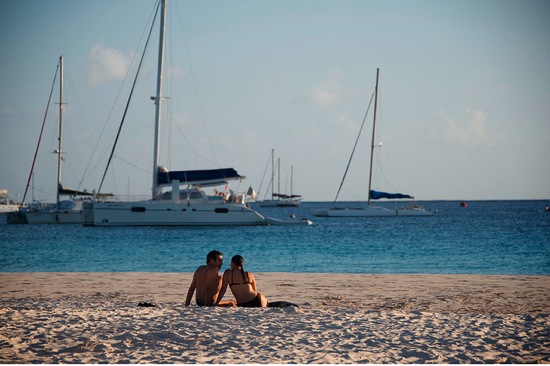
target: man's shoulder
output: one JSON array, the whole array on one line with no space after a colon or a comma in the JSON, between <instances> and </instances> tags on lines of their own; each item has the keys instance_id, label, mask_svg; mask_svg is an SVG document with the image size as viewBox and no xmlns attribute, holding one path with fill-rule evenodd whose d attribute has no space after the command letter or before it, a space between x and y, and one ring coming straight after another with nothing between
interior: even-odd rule
<instances>
[{"instance_id":1,"label":"man's shoulder","mask_svg":"<svg viewBox=\"0 0 550 366\"><path fill-rule=\"evenodd\" d=\"M206 265L202 265L198 267L195 271L195 273L197 273L205 271L207 268L207 266Z\"/></svg>"}]
</instances>

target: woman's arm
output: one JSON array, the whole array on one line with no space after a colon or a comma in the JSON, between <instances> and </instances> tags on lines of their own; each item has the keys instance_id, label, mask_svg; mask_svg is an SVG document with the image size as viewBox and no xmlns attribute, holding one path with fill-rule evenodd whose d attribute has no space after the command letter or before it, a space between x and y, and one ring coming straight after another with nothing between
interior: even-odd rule
<instances>
[{"instance_id":1,"label":"woman's arm","mask_svg":"<svg viewBox=\"0 0 550 366\"><path fill-rule=\"evenodd\" d=\"M253 290L256 292L257 292L257 287L255 278L253 274L249 272L248 273L249 280Z\"/></svg>"},{"instance_id":2,"label":"woman's arm","mask_svg":"<svg viewBox=\"0 0 550 366\"><path fill-rule=\"evenodd\" d=\"M215 302L215 305L219 305L220 302L225 294L226 290L227 290L229 275L230 270L226 270L224 273L222 283L221 288L219 292L218 296Z\"/></svg>"}]
</instances>

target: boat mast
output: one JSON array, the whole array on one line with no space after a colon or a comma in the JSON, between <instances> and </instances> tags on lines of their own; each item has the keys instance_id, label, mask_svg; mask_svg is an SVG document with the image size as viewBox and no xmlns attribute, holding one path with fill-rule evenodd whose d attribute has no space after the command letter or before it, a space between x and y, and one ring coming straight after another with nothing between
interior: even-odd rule
<instances>
[{"instance_id":1,"label":"boat mast","mask_svg":"<svg viewBox=\"0 0 550 366\"><path fill-rule=\"evenodd\" d=\"M280 186L280 158L279 156L277 165L278 171L278 191L277 189L278 198L280 198L281 191Z\"/></svg>"},{"instance_id":2,"label":"boat mast","mask_svg":"<svg viewBox=\"0 0 550 366\"><path fill-rule=\"evenodd\" d=\"M291 198L292 200L293 192L293 167L291 164L291 177L290 192Z\"/></svg>"},{"instance_id":3,"label":"boat mast","mask_svg":"<svg viewBox=\"0 0 550 366\"><path fill-rule=\"evenodd\" d=\"M162 97L163 62L164 54L165 30L166 2L165 0L161 0L160 7L161 5L161 11L159 43L158 65L157 88L156 96L154 98L156 106L155 125L154 147L153 168L153 174L152 197L154 200L160 193L158 187L158 176L159 158L160 136L161 113Z\"/></svg>"},{"instance_id":4,"label":"boat mast","mask_svg":"<svg viewBox=\"0 0 550 366\"><path fill-rule=\"evenodd\" d=\"M379 72L379 68L377 68L376 84L375 91L375 103L374 110L373 127L371 147L371 152L370 165L369 176L368 199L368 205L370 206L371 203L370 190L371 192L372 182L373 166L375 135L376 118L377 108L378 90Z\"/></svg>"},{"instance_id":5,"label":"boat mast","mask_svg":"<svg viewBox=\"0 0 550 366\"><path fill-rule=\"evenodd\" d=\"M59 208L60 200L60 193L59 195L61 185L62 163L62 121L63 99L63 73L64 69L63 62L63 55L61 55L59 59L60 69L60 84L59 91L60 89L59 110L59 127L58 144L58 148L56 152L58 156L58 169L57 176L56 199L56 210L60 209Z\"/></svg>"},{"instance_id":6,"label":"boat mast","mask_svg":"<svg viewBox=\"0 0 550 366\"><path fill-rule=\"evenodd\" d=\"M271 184L271 200L275 199L274 198L274 167L275 169L274 162L274 149L272 148L271 158L272 164Z\"/></svg>"}]
</instances>

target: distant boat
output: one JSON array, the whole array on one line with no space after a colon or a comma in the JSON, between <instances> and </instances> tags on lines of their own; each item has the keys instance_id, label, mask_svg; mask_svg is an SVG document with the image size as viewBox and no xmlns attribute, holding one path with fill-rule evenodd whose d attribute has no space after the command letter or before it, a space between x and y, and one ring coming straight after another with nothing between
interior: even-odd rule
<instances>
[{"instance_id":1,"label":"distant boat","mask_svg":"<svg viewBox=\"0 0 550 366\"><path fill-rule=\"evenodd\" d=\"M372 190L372 183L375 133L376 129L376 118L378 94L379 70L377 68L376 85L374 95L375 100L374 111L371 150L368 192L369 192L367 206L359 208L339 207L336 204L339 192L345 179L346 174L349 167L349 163L343 178L335 200L332 207L328 209L321 209L314 212L314 216L325 217L379 217L402 216L430 216L434 214L413 202L409 205L400 207L395 209L390 209L383 207L371 205L371 200L386 199L413 199L415 198L407 194L395 193L389 193ZM350 159L350 163L368 112L368 108L358 135Z\"/></svg>"},{"instance_id":2,"label":"distant boat","mask_svg":"<svg viewBox=\"0 0 550 366\"><path fill-rule=\"evenodd\" d=\"M56 204L46 209L30 210L25 213L28 224L58 224L81 223L82 202L83 196L92 196L92 193L78 191L64 188L61 182L63 157L62 142L62 137L63 121L62 117L63 105L63 73L64 67L63 60L63 56L60 56L58 65L59 71L59 90L60 94L59 107L59 126L58 147L54 152L57 156L57 176L56 199ZM71 199L61 200L61 196L68 196L72 197Z\"/></svg>"},{"instance_id":3,"label":"distant boat","mask_svg":"<svg viewBox=\"0 0 550 366\"><path fill-rule=\"evenodd\" d=\"M467 202L463 201L459 204L461 206L459 207L464 207L464 208L468 206Z\"/></svg>"},{"instance_id":4,"label":"distant boat","mask_svg":"<svg viewBox=\"0 0 550 366\"><path fill-rule=\"evenodd\" d=\"M153 154L152 185L152 199L138 202L118 201L107 201L95 200L91 202L84 202L83 209L83 225L88 226L142 226L147 225L170 226L205 226L209 225L222 226L267 225L302 224L306 225L312 222L298 221L286 222L275 220L271 221L249 207L246 203L244 194L240 195L209 196L201 187L213 187L223 185L227 185L229 181L239 181L245 178L232 168L185 171L170 171L159 164L161 107L166 97L162 95L163 65L165 38L166 0L161 0L159 4L160 16L160 29L156 96L152 98L155 102L155 134ZM162 192L162 189L171 187L171 191ZM181 190L180 185L187 186ZM102 191L100 185L98 192Z\"/></svg>"},{"instance_id":5,"label":"distant boat","mask_svg":"<svg viewBox=\"0 0 550 366\"><path fill-rule=\"evenodd\" d=\"M260 207L296 207L300 205L301 201L301 195L293 195L293 168L291 165L291 188L290 195L279 193L281 192L280 185L280 157L277 164L278 178L278 186L277 193L274 192L274 173L275 169L274 162L274 149L272 149L271 156L272 163L271 176L270 187L271 185L271 200L267 200L259 201Z\"/></svg>"},{"instance_id":6,"label":"distant boat","mask_svg":"<svg viewBox=\"0 0 550 366\"><path fill-rule=\"evenodd\" d=\"M9 198L8 190L6 189L0 189L0 214L4 213L17 212L19 209L21 205L17 203L13 203Z\"/></svg>"}]
</instances>

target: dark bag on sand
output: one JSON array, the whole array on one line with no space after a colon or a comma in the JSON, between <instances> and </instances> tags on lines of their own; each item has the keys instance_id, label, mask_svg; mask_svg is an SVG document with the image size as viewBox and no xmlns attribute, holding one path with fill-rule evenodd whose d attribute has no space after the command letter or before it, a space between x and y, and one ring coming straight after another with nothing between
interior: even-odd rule
<instances>
[{"instance_id":1,"label":"dark bag on sand","mask_svg":"<svg viewBox=\"0 0 550 366\"><path fill-rule=\"evenodd\" d=\"M300 307L296 304L285 301L274 301L268 303L268 307L275 307L280 308L292 306L296 307Z\"/></svg>"},{"instance_id":2,"label":"dark bag on sand","mask_svg":"<svg viewBox=\"0 0 550 366\"><path fill-rule=\"evenodd\" d=\"M156 305L155 303L149 302L141 302L136 306L141 307L155 307Z\"/></svg>"}]
</instances>

